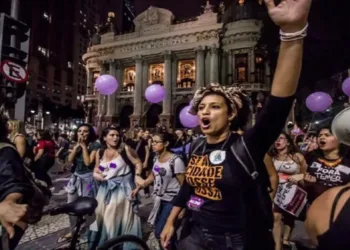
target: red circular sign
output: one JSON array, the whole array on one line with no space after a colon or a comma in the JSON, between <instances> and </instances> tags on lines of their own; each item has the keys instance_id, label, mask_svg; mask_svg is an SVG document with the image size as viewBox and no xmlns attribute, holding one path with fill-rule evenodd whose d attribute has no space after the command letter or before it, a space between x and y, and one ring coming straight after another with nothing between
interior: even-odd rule
<instances>
[{"instance_id":1,"label":"red circular sign","mask_svg":"<svg viewBox=\"0 0 350 250\"><path fill-rule=\"evenodd\" d=\"M1 62L0 69L0 71L7 80L17 83L22 83L27 82L28 79L28 75L26 69L22 66L17 63L13 62L9 60L4 60L6 61Z\"/></svg>"}]
</instances>

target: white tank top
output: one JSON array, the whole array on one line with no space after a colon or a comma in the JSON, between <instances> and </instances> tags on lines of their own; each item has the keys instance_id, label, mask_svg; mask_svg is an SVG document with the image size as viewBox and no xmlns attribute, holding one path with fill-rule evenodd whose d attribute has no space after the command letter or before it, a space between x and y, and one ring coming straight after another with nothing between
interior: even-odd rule
<instances>
[{"instance_id":1,"label":"white tank top","mask_svg":"<svg viewBox=\"0 0 350 250\"><path fill-rule=\"evenodd\" d=\"M299 164L294 161L290 160L288 161L284 161L278 160L274 158L273 161L275 168L278 174L279 173L290 175L298 174L300 170L299 165Z\"/></svg>"},{"instance_id":2,"label":"white tank top","mask_svg":"<svg viewBox=\"0 0 350 250\"><path fill-rule=\"evenodd\" d=\"M125 175L131 172L130 166L128 166L121 156L120 154L119 156L110 161L105 161L104 158L101 159L99 168L102 172L103 175L106 180L116 177Z\"/></svg>"}]
</instances>

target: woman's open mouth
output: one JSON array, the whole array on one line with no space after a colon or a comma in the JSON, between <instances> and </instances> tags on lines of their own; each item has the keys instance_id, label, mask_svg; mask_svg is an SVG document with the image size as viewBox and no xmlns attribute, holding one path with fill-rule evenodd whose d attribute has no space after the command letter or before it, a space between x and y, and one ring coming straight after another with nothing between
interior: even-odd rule
<instances>
[{"instance_id":1,"label":"woman's open mouth","mask_svg":"<svg viewBox=\"0 0 350 250\"><path fill-rule=\"evenodd\" d=\"M207 118L202 118L201 121L201 125L202 129L209 129L210 125L210 120Z\"/></svg>"},{"instance_id":2,"label":"woman's open mouth","mask_svg":"<svg viewBox=\"0 0 350 250\"><path fill-rule=\"evenodd\" d=\"M321 141L319 142L320 146L325 146L326 144L326 142L325 141Z\"/></svg>"}]
</instances>

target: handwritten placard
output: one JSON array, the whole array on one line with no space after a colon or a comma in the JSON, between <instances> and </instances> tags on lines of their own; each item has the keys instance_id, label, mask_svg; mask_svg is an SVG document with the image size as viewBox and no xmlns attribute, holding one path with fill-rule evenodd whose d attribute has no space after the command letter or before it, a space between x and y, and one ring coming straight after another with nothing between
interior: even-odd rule
<instances>
[{"instance_id":1,"label":"handwritten placard","mask_svg":"<svg viewBox=\"0 0 350 250\"><path fill-rule=\"evenodd\" d=\"M300 214L304 208L307 202L307 193L297 185L289 183L279 184L278 188L274 202L278 207L292 215L298 218Z\"/></svg>"}]
</instances>

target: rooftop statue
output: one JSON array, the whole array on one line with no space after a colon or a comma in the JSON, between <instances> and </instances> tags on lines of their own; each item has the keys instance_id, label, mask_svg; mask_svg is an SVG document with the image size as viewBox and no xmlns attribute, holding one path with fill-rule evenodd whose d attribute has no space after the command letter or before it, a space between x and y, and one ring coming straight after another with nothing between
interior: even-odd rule
<instances>
[{"instance_id":1,"label":"rooftop statue","mask_svg":"<svg viewBox=\"0 0 350 250\"><path fill-rule=\"evenodd\" d=\"M211 1L207 0L206 5L201 7L204 9L204 14L211 13L213 12L213 8L214 6L210 4L210 2Z\"/></svg>"},{"instance_id":2,"label":"rooftop statue","mask_svg":"<svg viewBox=\"0 0 350 250\"><path fill-rule=\"evenodd\" d=\"M90 38L89 47L95 45L97 45L101 43L101 36L100 32L101 28L100 26L102 25L95 24L94 27L94 31L95 31L92 35L90 30L88 30L88 33Z\"/></svg>"},{"instance_id":3,"label":"rooftop statue","mask_svg":"<svg viewBox=\"0 0 350 250\"><path fill-rule=\"evenodd\" d=\"M159 23L159 17L157 8L156 8L152 6L150 6L146 12L146 16L145 14L143 21L148 24L153 25Z\"/></svg>"},{"instance_id":4,"label":"rooftop statue","mask_svg":"<svg viewBox=\"0 0 350 250\"><path fill-rule=\"evenodd\" d=\"M95 24L94 27L94 32L92 35L90 30L89 29L88 34L90 38L89 46L97 45L101 43L101 35L102 35L109 32L115 32L116 30L114 22L115 17L115 13L113 12L109 12L108 15L107 20L105 24Z\"/></svg>"},{"instance_id":5,"label":"rooftop statue","mask_svg":"<svg viewBox=\"0 0 350 250\"><path fill-rule=\"evenodd\" d=\"M109 12L108 14L107 21L105 25L106 32L115 32L115 26L114 22L115 18L115 13L113 12Z\"/></svg>"},{"instance_id":6,"label":"rooftop statue","mask_svg":"<svg viewBox=\"0 0 350 250\"><path fill-rule=\"evenodd\" d=\"M225 12L225 5L223 1L221 3L220 1L219 8L220 13L222 16Z\"/></svg>"}]
</instances>

